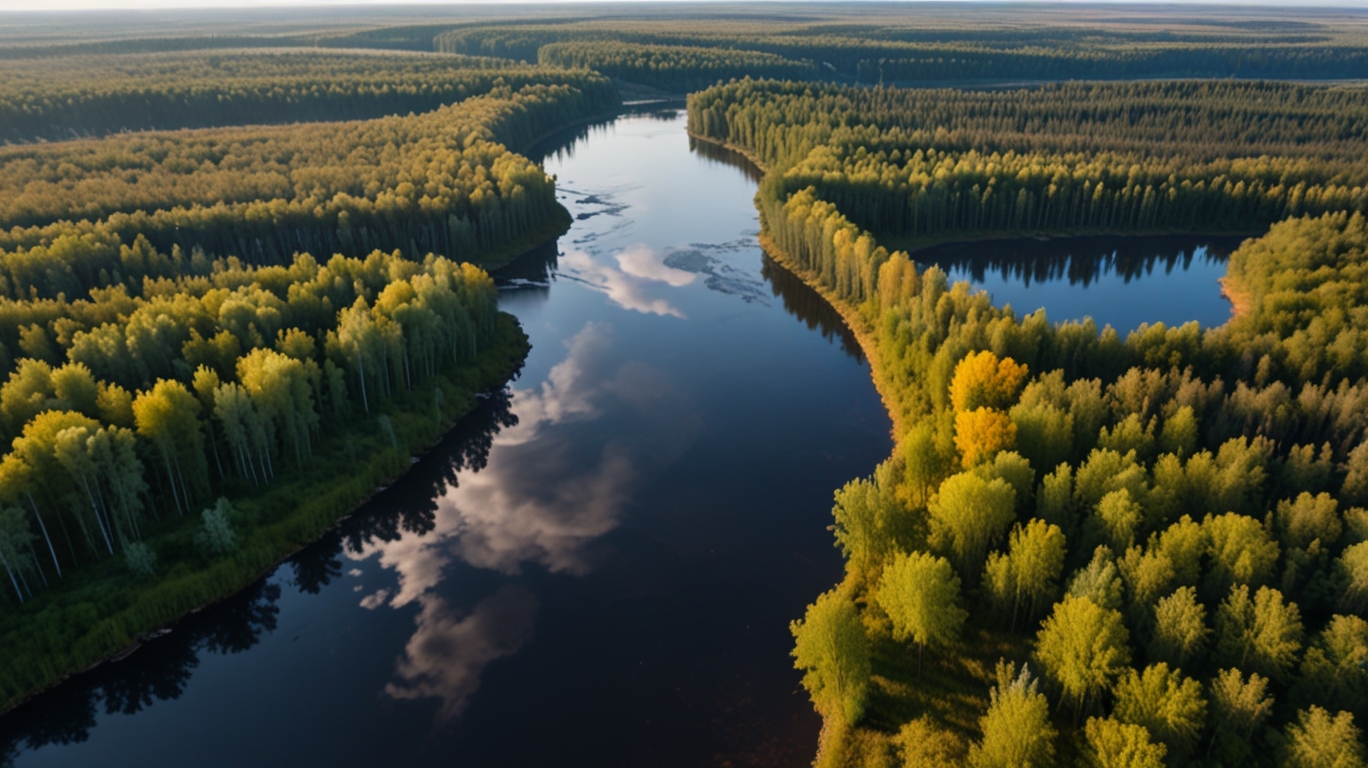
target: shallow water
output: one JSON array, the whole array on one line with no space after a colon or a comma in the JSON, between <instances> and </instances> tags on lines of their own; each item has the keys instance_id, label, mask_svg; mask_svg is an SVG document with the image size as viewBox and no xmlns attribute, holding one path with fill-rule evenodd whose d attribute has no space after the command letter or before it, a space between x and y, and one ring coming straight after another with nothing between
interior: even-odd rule
<instances>
[{"instance_id":1,"label":"shallow water","mask_svg":"<svg viewBox=\"0 0 1368 768\"><path fill-rule=\"evenodd\" d=\"M802 283L763 257L756 243L755 172L714 149L690 147L681 113L634 115L568 133L551 144L545 161L576 224L556 245L529 255L501 273L501 307L519 317L534 346L519 379L484 403L406 475L342 524L244 593L188 618L123 661L103 664L0 720L0 753L18 766L578 766L809 766L820 726L791 666L788 622L840 578L840 560L827 527L832 489L871 470L891 449L888 423L858 347L834 311ZM1220 322L1229 311L1214 282L1231 243L1202 238L1143 243L1140 239L974 244L918 253L1025 311L1044 304L1053 320L1091 316L1125 329L1145 320Z\"/></svg>"}]
</instances>

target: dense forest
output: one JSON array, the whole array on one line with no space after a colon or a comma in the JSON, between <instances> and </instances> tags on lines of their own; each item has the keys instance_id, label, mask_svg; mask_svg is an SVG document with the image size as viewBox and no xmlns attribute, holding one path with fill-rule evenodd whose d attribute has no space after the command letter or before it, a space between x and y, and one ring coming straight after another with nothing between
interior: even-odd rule
<instances>
[{"instance_id":1,"label":"dense forest","mask_svg":"<svg viewBox=\"0 0 1368 768\"><path fill-rule=\"evenodd\" d=\"M1368 208L1368 167L1362 160L1368 90L1264 83L1153 82L1134 84L1074 84L1008 91L919 90L740 81L696 94L690 102L690 126L697 135L752 149L773 169L760 197L778 203L802 190L834 205L858 225L891 243L991 232L1130 231L1191 230L1249 232L1289 216Z\"/></svg>"},{"instance_id":2,"label":"dense forest","mask_svg":"<svg viewBox=\"0 0 1368 768\"><path fill-rule=\"evenodd\" d=\"M528 85L516 92L496 79L489 93L423 114L359 122L125 135L98 140L0 149L7 180L0 188L0 227L0 248L14 256L5 258L0 292L56 296L74 271L88 280L118 280L118 246L141 236L161 251L237 256L253 263L285 263L297 251L363 256L374 249L399 249L416 258L433 251L495 265L565 228L565 213L555 201L552 181L534 164L504 147L525 145L554 128L613 107L617 98L605 79L581 73L582 88L565 85ZM54 271L46 262L54 250L65 254Z\"/></svg>"},{"instance_id":3,"label":"dense forest","mask_svg":"<svg viewBox=\"0 0 1368 768\"><path fill-rule=\"evenodd\" d=\"M75 133L101 133L127 93L157 94L193 112L193 99L242 98L223 120L276 117L296 124L136 133L0 148L0 369L0 430L8 448L0 462L0 562L7 594L0 620L0 701L6 706L127 645L141 634L243 586L288 552L308 541L408 465L410 454L432 443L485 392L498 389L519 366L528 344L515 320L497 312L495 285L485 271L564 231L569 216L555 200L554 179L507 147L524 148L549 133L615 108L619 98L607 79L595 73L439 56L331 55L245 52L125 60L136 86L119 95L119 71L92 73L82 84L57 73L32 93L72 107L79 99L59 93L62 82L90 98L66 114ZM425 112L346 122L326 122L336 116L390 112L372 99L398 83ZM154 119L182 120L171 107Z\"/></svg>"},{"instance_id":4,"label":"dense forest","mask_svg":"<svg viewBox=\"0 0 1368 768\"><path fill-rule=\"evenodd\" d=\"M787 80L817 79L821 69L809 61L793 61L774 54L732 49L637 44L603 41L596 42L552 43L539 48L537 58L540 64L571 69L590 69L606 75L661 89L680 92L701 89L718 82L748 77Z\"/></svg>"},{"instance_id":5,"label":"dense forest","mask_svg":"<svg viewBox=\"0 0 1368 768\"><path fill-rule=\"evenodd\" d=\"M690 132L744 153L766 169L756 200L776 281L784 268L822 293L852 328L896 426L894 455L836 493L833 528L845 577L793 624L795 662L823 722L819 766L1368 765L1361 731L1368 712L1368 332L1362 269L1368 254L1368 89L1265 81L1368 78L1368 38L1357 16L1206 22L1175 7L1163 16L998 9L990 22L930 6L899 16L864 7L698 17L648 9L614 18L427 19L410 24L292 23L288 29L207 27L178 34L0 39L0 291L0 528L1 709L126 646L147 631L238 589L351 509L519 367L528 340L497 304L488 272L568 225L551 177L518 150L620 104L612 79L676 92L714 86L689 98ZM1025 234L1197 231L1264 233L1233 252L1223 288L1237 312L1225 326L1105 328L1015 313L900 250L948 239ZM898 88L907 85L1005 85L995 89ZM809 307L808 323L839 325Z\"/></svg>"},{"instance_id":6,"label":"dense forest","mask_svg":"<svg viewBox=\"0 0 1368 768\"><path fill-rule=\"evenodd\" d=\"M55 140L139 130L193 128L308 121L367 119L427 111L490 91L498 80L515 91L529 84L582 85L582 75L522 65L506 60L454 56L354 51L343 53L309 49L202 51L148 55L94 55L0 60L0 142Z\"/></svg>"},{"instance_id":7,"label":"dense forest","mask_svg":"<svg viewBox=\"0 0 1368 768\"><path fill-rule=\"evenodd\" d=\"M936 181L993 168L1007 181L1032 175L1012 161L1045 150L1105 169L1124 156L1133 185L1170 152L1189 159L1170 170L1265 165L1267 182L1317 172L1320 184L1361 184L1363 168L1347 142L1360 93L1285 86L1165 84L1049 89L1024 93L852 92L798 85L739 83L692 96L689 113L694 131L746 151L769 168L756 199L770 252L835 302L859 335L895 424L896 451L875 473L836 492L834 532L846 562L845 578L793 624L796 663L825 725L818 765L1245 765L1362 765L1368 624L1362 617L1368 572L1368 459L1362 403L1368 395L1361 279L1368 229L1355 196L1316 209L1256 208L1243 225L1286 219L1232 254L1225 286L1238 314L1220 328L1142 326L1125 335L1090 322L1051 324L1042 310L1024 317L882 245L861 217L896 233L916 216L906 176L876 174L876 167L912 168ZM971 227L1031 228L1029 197L1017 194L1017 218L978 220ZM1135 215L1105 221L1115 232L1150 228L1154 222ZM1000 145L978 151L969 142L1005 125ZM1214 174L1204 179L1216 198L1235 195ZM860 148L858 135L894 139ZM1058 226L1091 225L1087 217L1058 220ZM1050 182L1064 187L1068 170L1060 166Z\"/></svg>"},{"instance_id":8,"label":"dense forest","mask_svg":"<svg viewBox=\"0 0 1368 768\"><path fill-rule=\"evenodd\" d=\"M987 83L1083 79L1117 80L1174 77L1216 78L1347 79L1368 75L1368 52L1359 30L1326 24L1278 29L1277 24L1249 29L1209 27L1178 31L1136 27L1108 19L1089 20L1085 18L1043 26L1033 19L1030 28L995 28L951 19L927 26L912 26L904 19L890 18L886 24L832 23L745 19L722 25L716 20L574 20L542 24L495 23L465 25L436 35L433 47L442 52L538 61L541 49L558 44L628 44L712 49L698 55L718 60L721 49L773 55L812 66L827 79L862 84ZM613 65L613 76L636 82L663 79L659 65L648 57L598 53ZM678 85L704 73L679 60L670 62Z\"/></svg>"}]
</instances>

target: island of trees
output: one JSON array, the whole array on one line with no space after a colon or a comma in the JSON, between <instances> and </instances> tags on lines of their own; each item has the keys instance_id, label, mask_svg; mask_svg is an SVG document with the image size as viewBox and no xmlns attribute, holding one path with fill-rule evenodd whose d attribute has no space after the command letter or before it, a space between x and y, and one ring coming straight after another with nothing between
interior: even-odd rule
<instances>
[{"instance_id":1,"label":"island of trees","mask_svg":"<svg viewBox=\"0 0 1368 768\"><path fill-rule=\"evenodd\" d=\"M1368 393L1362 277L1368 246L1360 128L1365 90L1265 84L1145 83L981 92L872 89L738 81L690 97L691 131L748 153L767 169L757 201L770 254L827 295L858 333L895 424L895 453L871 475L836 492L834 536L846 560L845 578L793 624L796 663L825 722L818 765L1121 766L1196 765L1364 765L1361 725L1368 716L1368 622L1363 619L1368 571L1368 469L1361 401ZM1051 324L1042 310L1023 316L881 244L1005 232L1257 230L1273 223L1231 256L1224 288L1238 311L1223 327L1143 325L1125 335L1090 322Z\"/></svg>"}]
</instances>

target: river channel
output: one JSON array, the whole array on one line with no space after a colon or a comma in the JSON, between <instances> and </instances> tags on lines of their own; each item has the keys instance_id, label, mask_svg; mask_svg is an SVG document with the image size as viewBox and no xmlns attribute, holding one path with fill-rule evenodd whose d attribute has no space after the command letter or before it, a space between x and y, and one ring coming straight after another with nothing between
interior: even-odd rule
<instances>
[{"instance_id":1,"label":"river channel","mask_svg":"<svg viewBox=\"0 0 1368 768\"><path fill-rule=\"evenodd\" d=\"M827 527L832 489L873 469L890 451L889 425L857 345L821 298L765 258L756 243L755 172L710 149L690 146L681 112L631 114L567 134L548 145L544 161L576 223L557 245L526 256L501 274L501 307L519 317L534 346L518 380L483 404L401 479L319 541L238 596L188 617L123 660L102 664L0 719L0 766L805 766L811 762L820 725L791 665L788 623L839 577L841 564ZM1155 250L1158 266L1128 276L1124 301L1142 307L1182 285L1199 284L1199 296L1167 322L1228 314L1204 265L1217 256L1170 258ZM1043 300L1054 320L1075 316L1098 281L1069 280L1069 269L980 270L958 252L945 257L996 292L1032 284L1065 288Z\"/></svg>"}]
</instances>

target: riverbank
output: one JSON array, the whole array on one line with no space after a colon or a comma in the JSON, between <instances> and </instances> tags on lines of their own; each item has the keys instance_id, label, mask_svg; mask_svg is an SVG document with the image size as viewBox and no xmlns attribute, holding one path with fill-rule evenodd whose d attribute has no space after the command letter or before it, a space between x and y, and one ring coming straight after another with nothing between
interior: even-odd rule
<instances>
[{"instance_id":1,"label":"riverbank","mask_svg":"<svg viewBox=\"0 0 1368 768\"><path fill-rule=\"evenodd\" d=\"M166 570L149 580L135 579L121 557L87 564L0 621L0 643L7 651L0 672L0 712L8 711L68 677L130 651L151 634L194 611L235 594L275 568L281 561L316 539L410 467L414 456L425 452L478 404L478 395L501 388L521 368L531 344L514 317L500 313L494 342L471 363L430 379L392 401L386 413L391 429L385 430L378 411L353 421L333 434L303 469L284 471L271 484L229 496L235 510L231 521L240 546L229 556L209 560L194 554L193 539L198 515L159 520L149 530L148 543L160 556ZM213 501L201 499L196 509Z\"/></svg>"}]
</instances>

